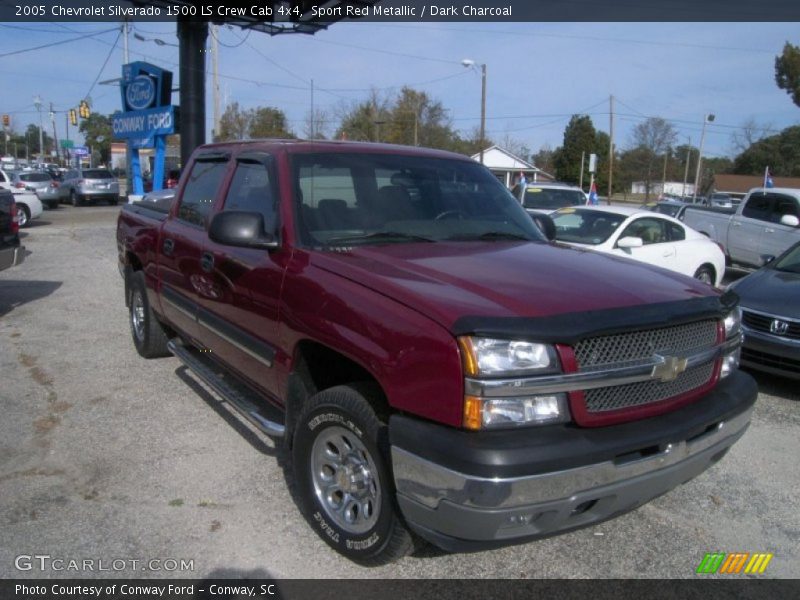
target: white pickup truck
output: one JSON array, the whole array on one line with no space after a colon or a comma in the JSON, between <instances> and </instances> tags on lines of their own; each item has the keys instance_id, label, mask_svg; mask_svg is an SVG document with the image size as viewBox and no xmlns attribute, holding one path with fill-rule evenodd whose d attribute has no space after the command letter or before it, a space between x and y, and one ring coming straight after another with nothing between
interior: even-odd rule
<instances>
[{"instance_id":1,"label":"white pickup truck","mask_svg":"<svg viewBox=\"0 0 800 600\"><path fill-rule=\"evenodd\" d=\"M755 188L750 190L741 204L735 209L688 207L682 219L686 225L708 236L721 245L730 263L750 267L759 267L763 265L765 256L777 256L800 240L800 189L780 188Z\"/></svg>"}]
</instances>

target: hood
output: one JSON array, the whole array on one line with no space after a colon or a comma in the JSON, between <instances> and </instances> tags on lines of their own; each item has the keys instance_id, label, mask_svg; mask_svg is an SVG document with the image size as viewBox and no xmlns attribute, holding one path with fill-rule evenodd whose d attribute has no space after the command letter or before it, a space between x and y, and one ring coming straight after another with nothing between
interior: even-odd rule
<instances>
[{"instance_id":1,"label":"hood","mask_svg":"<svg viewBox=\"0 0 800 600\"><path fill-rule=\"evenodd\" d=\"M557 244L496 242L453 242L419 243L356 247L340 252L316 252L310 257L313 265L357 282L418 311L450 329L458 319L469 316L493 318L522 317L543 317L560 314L629 307L645 304L673 302L716 295L708 286L690 278L639 262Z\"/></svg>"},{"instance_id":2,"label":"hood","mask_svg":"<svg viewBox=\"0 0 800 600\"><path fill-rule=\"evenodd\" d=\"M757 311L784 316L795 319L800 319L800 274L781 271L768 267L759 270L733 283L730 287L740 298L740 305L744 308L749 308Z\"/></svg>"}]
</instances>

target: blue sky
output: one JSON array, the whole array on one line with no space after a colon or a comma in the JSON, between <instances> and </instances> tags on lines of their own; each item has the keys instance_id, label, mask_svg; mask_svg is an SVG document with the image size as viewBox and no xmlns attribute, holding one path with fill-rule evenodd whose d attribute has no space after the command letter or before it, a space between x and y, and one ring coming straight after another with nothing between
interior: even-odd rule
<instances>
[{"instance_id":1,"label":"blue sky","mask_svg":"<svg viewBox=\"0 0 800 600\"><path fill-rule=\"evenodd\" d=\"M467 133L478 125L480 112L480 75L462 66L464 58L487 64L487 133L497 142L513 137L535 151L546 144L553 148L561 144L565 125L573 113L589 114L598 129L609 131L608 95L616 96L615 142L621 149L629 146L631 129L649 115L669 119L679 132L679 143L698 143L704 114L714 113L717 119L707 130L705 153L714 156L732 155L732 135L748 118L775 131L800 123L800 110L774 82L774 60L786 41L800 45L797 23L438 23L338 23L314 36L247 34L232 26L219 29L222 97L246 107L275 105L286 113L293 130L300 134L311 103L310 82L313 78L315 107L324 109L333 121L351 102L365 99L372 89L389 95L405 84L425 91L448 107L453 126ZM95 111L110 113L119 108L118 87L97 83L118 77L123 59L122 40L117 31L33 51L7 54L115 27L115 23L35 23L0 23L0 113L10 113L17 131L38 120L33 99L36 94L58 111L74 106L90 91ZM174 23L134 23L129 40L130 60L145 60L174 71L177 85L178 51ZM64 136L64 116L57 119L58 137ZM210 136L211 98L208 94L208 130ZM45 112L47 132L53 131Z\"/></svg>"}]
</instances>

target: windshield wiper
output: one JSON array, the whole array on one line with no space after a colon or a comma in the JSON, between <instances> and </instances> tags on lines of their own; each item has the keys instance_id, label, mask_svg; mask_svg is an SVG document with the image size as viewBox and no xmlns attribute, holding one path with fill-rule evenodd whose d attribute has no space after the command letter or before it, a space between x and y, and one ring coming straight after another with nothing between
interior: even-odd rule
<instances>
[{"instance_id":1,"label":"windshield wiper","mask_svg":"<svg viewBox=\"0 0 800 600\"><path fill-rule=\"evenodd\" d=\"M436 242L433 239L413 234L393 231L379 231L363 235L355 235L335 237L327 240L327 244L353 241L357 242L364 241L408 241L431 242Z\"/></svg>"},{"instance_id":2,"label":"windshield wiper","mask_svg":"<svg viewBox=\"0 0 800 600\"><path fill-rule=\"evenodd\" d=\"M534 241L530 237L520 234L498 231L490 231L479 234L465 234L448 237L447 240L461 241L474 240L511 240Z\"/></svg>"}]
</instances>

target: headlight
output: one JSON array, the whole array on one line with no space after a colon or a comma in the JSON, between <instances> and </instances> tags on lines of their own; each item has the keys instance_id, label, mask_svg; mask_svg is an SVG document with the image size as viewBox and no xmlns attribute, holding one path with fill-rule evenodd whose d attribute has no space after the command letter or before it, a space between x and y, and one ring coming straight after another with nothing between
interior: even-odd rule
<instances>
[{"instance_id":1,"label":"headlight","mask_svg":"<svg viewBox=\"0 0 800 600\"><path fill-rule=\"evenodd\" d=\"M535 375L560 371L555 349L552 345L523 341L505 340L479 337L465 336L458 339L461 350L466 376L477 377Z\"/></svg>"},{"instance_id":2,"label":"headlight","mask_svg":"<svg viewBox=\"0 0 800 600\"><path fill-rule=\"evenodd\" d=\"M742 312L740 307L737 307L724 318L725 338L729 339L741 331Z\"/></svg>"},{"instance_id":3,"label":"headlight","mask_svg":"<svg viewBox=\"0 0 800 600\"><path fill-rule=\"evenodd\" d=\"M483 398L472 396L466 396L465 400L464 421L464 427L471 430L505 428L528 425L549 424L568 421L570 417L565 393L536 396L503 398Z\"/></svg>"}]
</instances>

